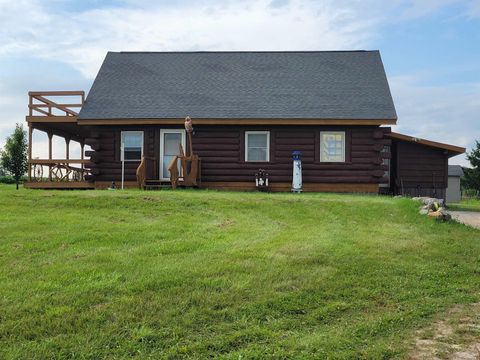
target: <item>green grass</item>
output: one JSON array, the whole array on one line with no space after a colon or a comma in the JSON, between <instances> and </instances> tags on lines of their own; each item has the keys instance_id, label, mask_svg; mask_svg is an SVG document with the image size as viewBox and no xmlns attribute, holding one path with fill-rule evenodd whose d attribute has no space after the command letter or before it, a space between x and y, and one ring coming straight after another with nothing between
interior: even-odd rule
<instances>
[{"instance_id":1,"label":"green grass","mask_svg":"<svg viewBox=\"0 0 480 360\"><path fill-rule=\"evenodd\" d=\"M353 195L235 193L207 191L59 191L19 190L3 185L0 191L0 359L35 359L208 358L242 359L259 358L402 358L406 356L416 329L426 326L438 314L455 305L479 301L480 275L480 231L455 223L439 223L418 213L418 204L408 199Z\"/></svg>"},{"instance_id":2,"label":"green grass","mask_svg":"<svg viewBox=\"0 0 480 360\"><path fill-rule=\"evenodd\" d=\"M448 208L452 210L465 211L480 211L480 200L476 199L465 199L467 200L462 200L460 203L448 204Z\"/></svg>"}]
</instances>

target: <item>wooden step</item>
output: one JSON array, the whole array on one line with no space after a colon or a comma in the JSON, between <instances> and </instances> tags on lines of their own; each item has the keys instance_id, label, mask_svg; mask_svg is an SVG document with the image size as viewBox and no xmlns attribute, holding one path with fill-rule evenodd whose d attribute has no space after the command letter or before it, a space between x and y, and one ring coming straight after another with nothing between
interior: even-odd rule
<instances>
[{"instance_id":1,"label":"wooden step","mask_svg":"<svg viewBox=\"0 0 480 360\"><path fill-rule=\"evenodd\" d=\"M154 185L170 185L171 183L170 181L166 181L155 179L146 179L145 182L145 184Z\"/></svg>"},{"instance_id":2,"label":"wooden step","mask_svg":"<svg viewBox=\"0 0 480 360\"><path fill-rule=\"evenodd\" d=\"M159 183L166 182L158 179L145 179L145 182L148 183Z\"/></svg>"},{"instance_id":3,"label":"wooden step","mask_svg":"<svg viewBox=\"0 0 480 360\"><path fill-rule=\"evenodd\" d=\"M157 190L166 189L170 189L173 187L169 184L145 184L144 186L144 190Z\"/></svg>"}]
</instances>

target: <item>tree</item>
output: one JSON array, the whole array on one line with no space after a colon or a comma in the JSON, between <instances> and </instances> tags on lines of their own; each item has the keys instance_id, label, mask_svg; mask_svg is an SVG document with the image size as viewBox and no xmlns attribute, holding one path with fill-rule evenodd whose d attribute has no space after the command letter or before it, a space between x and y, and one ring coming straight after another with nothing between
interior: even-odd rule
<instances>
[{"instance_id":1,"label":"tree","mask_svg":"<svg viewBox=\"0 0 480 360\"><path fill-rule=\"evenodd\" d=\"M27 140L27 134L22 125L17 124L13 134L7 138L4 150L0 152L0 160L1 166L15 178L16 187L18 191L21 178L26 172L28 167L27 156L27 149L28 145Z\"/></svg>"},{"instance_id":2,"label":"tree","mask_svg":"<svg viewBox=\"0 0 480 360\"><path fill-rule=\"evenodd\" d=\"M476 140L476 146L471 152L467 153L467 158L471 164L472 168L468 169L464 169L464 174L465 173L463 181L463 186L466 188L473 189L480 192L480 142Z\"/></svg>"},{"instance_id":3,"label":"tree","mask_svg":"<svg viewBox=\"0 0 480 360\"><path fill-rule=\"evenodd\" d=\"M1 162L0 163L0 177L2 177L6 175L6 172L3 168ZM0 154L2 152L1 148L0 150Z\"/></svg>"}]
</instances>

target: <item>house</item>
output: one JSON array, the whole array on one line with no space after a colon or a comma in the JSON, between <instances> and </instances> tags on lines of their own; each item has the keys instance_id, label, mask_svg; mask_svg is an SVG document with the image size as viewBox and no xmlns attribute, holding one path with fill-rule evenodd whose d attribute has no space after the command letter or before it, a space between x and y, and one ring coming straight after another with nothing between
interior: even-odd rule
<instances>
[{"instance_id":1,"label":"house","mask_svg":"<svg viewBox=\"0 0 480 360\"><path fill-rule=\"evenodd\" d=\"M464 174L462 167L459 165L448 165L448 185L446 195L446 202L451 203L459 202L461 199L461 183L460 181Z\"/></svg>"},{"instance_id":2,"label":"house","mask_svg":"<svg viewBox=\"0 0 480 360\"><path fill-rule=\"evenodd\" d=\"M290 191L292 179L292 151L301 151L303 191L363 192L368 193L395 193L445 191L448 157L463 152L463 148L404 137L395 136L388 125L396 125L397 117L379 51L314 51L310 52L108 52L86 100L83 92L30 92L29 114L26 118L29 126L29 180L25 186L33 188L104 188L121 181L123 172L126 186L137 186L136 172L142 160L142 169L148 182L166 185L170 182L169 165L179 153L179 145L189 151L183 122L187 114L193 118L192 148L201 160L198 186L204 188L242 190L255 189L255 175L261 168L268 174L270 191ZM32 133L33 129L47 132L50 140L49 159L31 159ZM55 134L66 139L66 159L52 159L52 138ZM70 141L78 141L82 149L81 159L69 159ZM419 158L411 154L418 151L431 166L416 168ZM66 97L77 98L77 101L58 101Z\"/></svg>"}]
</instances>

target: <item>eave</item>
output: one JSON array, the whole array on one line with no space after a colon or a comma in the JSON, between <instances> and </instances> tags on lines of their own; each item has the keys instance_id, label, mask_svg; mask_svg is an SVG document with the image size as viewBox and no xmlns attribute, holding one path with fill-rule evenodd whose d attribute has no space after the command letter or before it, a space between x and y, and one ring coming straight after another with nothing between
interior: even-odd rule
<instances>
[{"instance_id":1,"label":"eave","mask_svg":"<svg viewBox=\"0 0 480 360\"><path fill-rule=\"evenodd\" d=\"M449 152L449 156L453 156L465 153L466 148L448 144L433 141L424 139L403 134L392 132L385 135L391 138L409 142L416 143L431 147L445 150Z\"/></svg>"}]
</instances>

